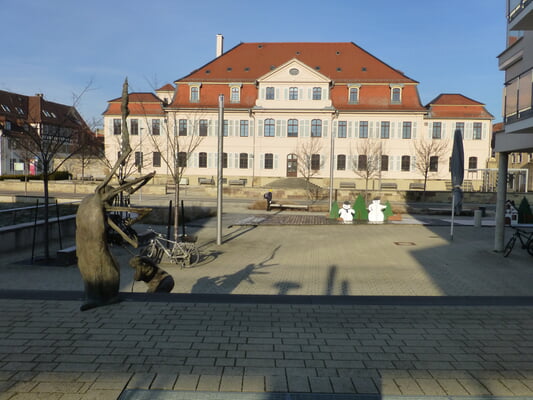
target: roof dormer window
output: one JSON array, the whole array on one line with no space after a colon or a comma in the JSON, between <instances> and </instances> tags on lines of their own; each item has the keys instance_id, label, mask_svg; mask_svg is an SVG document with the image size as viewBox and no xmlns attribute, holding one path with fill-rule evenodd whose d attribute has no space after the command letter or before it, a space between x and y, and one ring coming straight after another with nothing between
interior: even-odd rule
<instances>
[{"instance_id":1,"label":"roof dormer window","mask_svg":"<svg viewBox=\"0 0 533 400\"><path fill-rule=\"evenodd\" d=\"M349 84L348 87L348 97L349 95L348 102L350 104L358 104L359 102L359 94L361 85L359 84Z\"/></svg>"},{"instance_id":2,"label":"roof dormer window","mask_svg":"<svg viewBox=\"0 0 533 400\"><path fill-rule=\"evenodd\" d=\"M232 83L228 86L230 86L230 102L233 103L239 103L240 101L240 95L242 84L240 83Z\"/></svg>"},{"instance_id":3,"label":"roof dormer window","mask_svg":"<svg viewBox=\"0 0 533 400\"><path fill-rule=\"evenodd\" d=\"M401 104L402 102L402 93L403 85L396 85L392 84L390 85L391 91L391 104Z\"/></svg>"},{"instance_id":4,"label":"roof dormer window","mask_svg":"<svg viewBox=\"0 0 533 400\"><path fill-rule=\"evenodd\" d=\"M191 83L189 84L190 94L190 102L193 103L198 103L200 100L200 91L201 83Z\"/></svg>"}]
</instances>

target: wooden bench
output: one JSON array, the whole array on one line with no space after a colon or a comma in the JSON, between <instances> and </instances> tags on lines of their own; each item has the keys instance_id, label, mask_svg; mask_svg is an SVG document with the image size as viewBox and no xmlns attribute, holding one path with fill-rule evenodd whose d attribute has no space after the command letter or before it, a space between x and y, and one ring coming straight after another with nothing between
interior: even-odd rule
<instances>
[{"instance_id":1,"label":"wooden bench","mask_svg":"<svg viewBox=\"0 0 533 400\"><path fill-rule=\"evenodd\" d=\"M57 251L57 264L63 266L68 266L76 263L77 261L76 250L76 246L74 245L75 246L68 247Z\"/></svg>"},{"instance_id":2,"label":"wooden bench","mask_svg":"<svg viewBox=\"0 0 533 400\"><path fill-rule=\"evenodd\" d=\"M386 183L381 183L380 187L382 191L383 190L397 190L397 184L392 182L384 182Z\"/></svg>"},{"instance_id":3,"label":"wooden bench","mask_svg":"<svg viewBox=\"0 0 533 400\"><path fill-rule=\"evenodd\" d=\"M247 181L246 179L236 179L234 180L229 180L229 185L238 186L245 186Z\"/></svg>"},{"instance_id":4,"label":"wooden bench","mask_svg":"<svg viewBox=\"0 0 533 400\"><path fill-rule=\"evenodd\" d=\"M214 181L213 178L198 178L198 183L201 185L214 185Z\"/></svg>"},{"instance_id":5,"label":"wooden bench","mask_svg":"<svg viewBox=\"0 0 533 400\"><path fill-rule=\"evenodd\" d=\"M412 190L424 190L424 185L423 183L419 183L413 182L409 184L409 189Z\"/></svg>"},{"instance_id":6,"label":"wooden bench","mask_svg":"<svg viewBox=\"0 0 533 400\"><path fill-rule=\"evenodd\" d=\"M356 186L355 182L340 182L339 188L342 189L355 189L356 187Z\"/></svg>"},{"instance_id":7,"label":"wooden bench","mask_svg":"<svg viewBox=\"0 0 533 400\"><path fill-rule=\"evenodd\" d=\"M271 203L270 208L278 208L282 210L285 209L297 209L304 210L308 211L308 205L303 205L289 204L285 204Z\"/></svg>"}]
</instances>

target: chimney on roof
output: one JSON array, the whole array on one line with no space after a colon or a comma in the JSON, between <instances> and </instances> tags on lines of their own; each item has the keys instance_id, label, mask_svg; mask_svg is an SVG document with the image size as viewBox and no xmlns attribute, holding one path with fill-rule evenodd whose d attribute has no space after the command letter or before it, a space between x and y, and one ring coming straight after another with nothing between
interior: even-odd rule
<instances>
[{"instance_id":1,"label":"chimney on roof","mask_svg":"<svg viewBox=\"0 0 533 400\"><path fill-rule=\"evenodd\" d=\"M36 96L42 98L44 98L44 94L42 93L36 93Z\"/></svg>"},{"instance_id":2,"label":"chimney on roof","mask_svg":"<svg viewBox=\"0 0 533 400\"><path fill-rule=\"evenodd\" d=\"M222 55L223 53L223 39L224 39L222 34L217 34L216 37L216 57L218 57Z\"/></svg>"}]
</instances>

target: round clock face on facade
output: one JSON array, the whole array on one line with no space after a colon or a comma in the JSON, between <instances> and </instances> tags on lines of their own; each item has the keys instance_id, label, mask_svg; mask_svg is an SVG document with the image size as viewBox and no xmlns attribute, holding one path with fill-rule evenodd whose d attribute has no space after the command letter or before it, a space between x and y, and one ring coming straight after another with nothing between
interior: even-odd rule
<instances>
[{"instance_id":1,"label":"round clock face on facade","mask_svg":"<svg viewBox=\"0 0 533 400\"><path fill-rule=\"evenodd\" d=\"M299 70L296 68L291 68L289 71L290 74L293 75L297 75L299 74Z\"/></svg>"}]
</instances>

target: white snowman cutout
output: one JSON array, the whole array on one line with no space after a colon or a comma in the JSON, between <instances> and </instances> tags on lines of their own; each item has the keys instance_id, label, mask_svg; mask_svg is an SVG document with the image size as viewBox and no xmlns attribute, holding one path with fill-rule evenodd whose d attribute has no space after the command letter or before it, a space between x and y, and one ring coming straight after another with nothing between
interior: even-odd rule
<instances>
[{"instance_id":1,"label":"white snowman cutout","mask_svg":"<svg viewBox=\"0 0 533 400\"><path fill-rule=\"evenodd\" d=\"M369 222L374 223L379 223L384 222L385 219L383 211L385 208L386 210L386 206L380 204L380 200L379 199L371 201L373 202L368 207L369 212L368 217Z\"/></svg>"},{"instance_id":2,"label":"white snowman cutout","mask_svg":"<svg viewBox=\"0 0 533 400\"><path fill-rule=\"evenodd\" d=\"M352 223L355 212L348 201L344 201L342 208L339 211L339 217L341 218L344 223Z\"/></svg>"}]
</instances>

